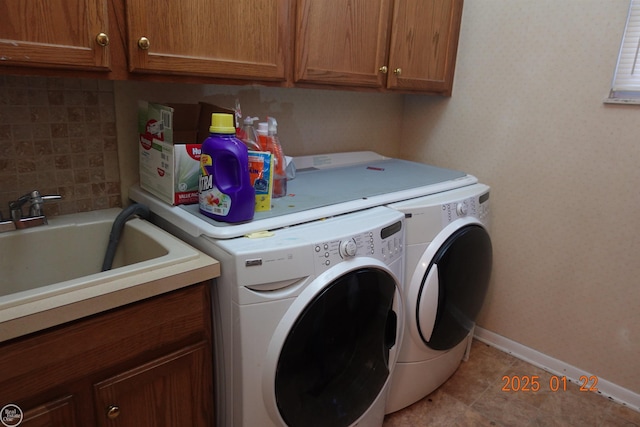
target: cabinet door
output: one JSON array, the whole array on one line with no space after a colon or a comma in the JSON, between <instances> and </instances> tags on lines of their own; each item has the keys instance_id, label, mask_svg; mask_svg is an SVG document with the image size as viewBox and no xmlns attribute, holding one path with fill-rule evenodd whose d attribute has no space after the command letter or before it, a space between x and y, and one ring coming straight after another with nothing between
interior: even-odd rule
<instances>
[{"instance_id":1,"label":"cabinet door","mask_svg":"<svg viewBox=\"0 0 640 427\"><path fill-rule=\"evenodd\" d=\"M60 426L69 427L75 427L77 425L75 414L75 405L73 396L68 396L58 400L52 401L32 409L27 410L24 414L24 419L19 425L25 427L56 427Z\"/></svg>"},{"instance_id":2,"label":"cabinet door","mask_svg":"<svg viewBox=\"0 0 640 427\"><path fill-rule=\"evenodd\" d=\"M375 87L384 87L385 79L382 67L386 65L390 9L390 0L298 0L296 22L295 82L325 83L340 85Z\"/></svg>"},{"instance_id":3,"label":"cabinet door","mask_svg":"<svg viewBox=\"0 0 640 427\"><path fill-rule=\"evenodd\" d=\"M393 89L421 91L451 95L462 11L463 0L402 0L394 2L394 9L392 21L392 31L389 58L389 75L387 87Z\"/></svg>"},{"instance_id":4,"label":"cabinet door","mask_svg":"<svg viewBox=\"0 0 640 427\"><path fill-rule=\"evenodd\" d=\"M108 43L107 0L0 0L0 64L12 66L26 66L74 69L109 70L110 60Z\"/></svg>"},{"instance_id":5,"label":"cabinet door","mask_svg":"<svg viewBox=\"0 0 640 427\"><path fill-rule=\"evenodd\" d=\"M290 32L288 25L290 21L290 0L206 0L170 1L126 0L126 13L128 24L128 38L129 70L133 72L154 72L239 79L251 79L281 81L285 80L289 60Z\"/></svg>"},{"instance_id":6,"label":"cabinet door","mask_svg":"<svg viewBox=\"0 0 640 427\"><path fill-rule=\"evenodd\" d=\"M206 361L210 355L204 342L183 349L108 379L94 386L98 426L105 427L138 427L142 426L171 427L205 427L213 424L213 392L207 384L211 384L211 376L210 361Z\"/></svg>"}]
</instances>

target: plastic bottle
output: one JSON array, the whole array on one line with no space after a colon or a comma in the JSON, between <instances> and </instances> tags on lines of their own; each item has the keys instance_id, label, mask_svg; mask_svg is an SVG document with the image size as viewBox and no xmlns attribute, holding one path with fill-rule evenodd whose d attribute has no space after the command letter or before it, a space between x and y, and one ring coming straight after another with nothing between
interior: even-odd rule
<instances>
[{"instance_id":1,"label":"plastic bottle","mask_svg":"<svg viewBox=\"0 0 640 427\"><path fill-rule=\"evenodd\" d=\"M273 175L273 187L272 198L284 197L287 193L287 185L285 157L281 145L277 136L277 123L276 119L272 117L267 117L268 123L259 123L258 134L259 142L263 151L271 152L274 158ZM267 129L267 135L264 134L265 124Z\"/></svg>"},{"instance_id":2,"label":"plastic bottle","mask_svg":"<svg viewBox=\"0 0 640 427\"><path fill-rule=\"evenodd\" d=\"M267 144L268 128L268 123L266 122L260 122L259 124L258 122L258 127L256 130L257 135L258 139L258 143L261 148L261 151L268 151L266 148Z\"/></svg>"},{"instance_id":3,"label":"plastic bottle","mask_svg":"<svg viewBox=\"0 0 640 427\"><path fill-rule=\"evenodd\" d=\"M256 117L250 117L248 116L244 119L242 128L237 132L236 131L236 136L247 146L249 150L261 151L261 147L258 143L258 137L255 129L253 125L254 122L260 118Z\"/></svg>"},{"instance_id":4,"label":"plastic bottle","mask_svg":"<svg viewBox=\"0 0 640 427\"><path fill-rule=\"evenodd\" d=\"M235 135L234 119L233 114L213 113L211 118L210 135L202 144L199 189L199 209L201 213L216 220L232 223L247 221L253 219L255 204L255 191L251 184L248 163L248 148Z\"/></svg>"}]
</instances>

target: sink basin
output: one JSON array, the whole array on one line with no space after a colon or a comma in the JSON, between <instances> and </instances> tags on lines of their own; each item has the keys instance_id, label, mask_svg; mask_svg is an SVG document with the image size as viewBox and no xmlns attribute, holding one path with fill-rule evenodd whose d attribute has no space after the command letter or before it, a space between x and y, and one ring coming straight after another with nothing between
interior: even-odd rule
<instances>
[{"instance_id":1,"label":"sink basin","mask_svg":"<svg viewBox=\"0 0 640 427\"><path fill-rule=\"evenodd\" d=\"M125 273L134 269L138 270L144 265L134 265L168 255L170 250L151 235L144 222L138 219L128 221L123 230L111 272L100 273L114 217L110 215L86 215L82 214L49 220L49 225L0 235L0 273L0 297L92 275L94 279ZM160 262L170 261L166 259Z\"/></svg>"},{"instance_id":2,"label":"sink basin","mask_svg":"<svg viewBox=\"0 0 640 427\"><path fill-rule=\"evenodd\" d=\"M48 225L7 232L0 234L0 324L0 341L16 336L16 330L9 331L8 321L49 311L49 319L40 325L33 324L22 332L29 332L40 326L48 326L146 297L171 289L168 281L164 280L180 273L189 273L190 269L201 269L215 263L216 269L208 269L207 276L212 279L219 270L217 262L147 221L137 218L127 221L123 229L111 270L101 272L112 224L121 209L116 208L61 216L50 218ZM78 302L87 301L73 316L67 311L50 312L61 307L78 308ZM182 286L197 282L198 278L190 277ZM154 284L143 290L134 288L140 284ZM111 295L109 302L99 298Z\"/></svg>"}]
</instances>

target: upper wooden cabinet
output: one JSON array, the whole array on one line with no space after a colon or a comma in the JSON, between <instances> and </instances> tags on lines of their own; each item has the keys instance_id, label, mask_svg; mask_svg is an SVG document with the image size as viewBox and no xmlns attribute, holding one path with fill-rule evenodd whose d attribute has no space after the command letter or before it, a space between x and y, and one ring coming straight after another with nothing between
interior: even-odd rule
<instances>
[{"instance_id":1,"label":"upper wooden cabinet","mask_svg":"<svg viewBox=\"0 0 640 427\"><path fill-rule=\"evenodd\" d=\"M24 72L26 68L40 67L38 73L70 76L203 83L240 83L251 81L277 86L323 86L451 95L462 11L463 0L219 0L188 0L184 2L135 0L0 0L3 12L0 16L0 67L11 72Z\"/></svg>"},{"instance_id":2,"label":"upper wooden cabinet","mask_svg":"<svg viewBox=\"0 0 640 427\"><path fill-rule=\"evenodd\" d=\"M108 0L30 0L26 1L0 0L0 62L7 65L55 68L66 68L107 71L110 67L108 12Z\"/></svg>"},{"instance_id":3,"label":"upper wooden cabinet","mask_svg":"<svg viewBox=\"0 0 640 427\"><path fill-rule=\"evenodd\" d=\"M296 18L295 82L385 88L409 92L425 92L451 95L463 1L458 0L325 0L321 2L310 0L298 0Z\"/></svg>"},{"instance_id":4,"label":"upper wooden cabinet","mask_svg":"<svg viewBox=\"0 0 640 427\"><path fill-rule=\"evenodd\" d=\"M384 87L386 78L379 70L387 64L387 56L389 33L390 0L325 0L321 1L307 0L299 0L297 4L296 21L295 81L300 82L371 87Z\"/></svg>"},{"instance_id":5,"label":"upper wooden cabinet","mask_svg":"<svg viewBox=\"0 0 640 427\"><path fill-rule=\"evenodd\" d=\"M387 87L391 89L419 91L451 95L462 13L463 0L395 0L393 15L389 59Z\"/></svg>"},{"instance_id":6,"label":"upper wooden cabinet","mask_svg":"<svg viewBox=\"0 0 640 427\"><path fill-rule=\"evenodd\" d=\"M186 3L173 1L127 0L124 5L127 22L127 47L130 71L143 73L150 72L169 74L179 74L231 78L284 81L287 75L290 30L288 26L290 21L290 0L284 0L190 0Z\"/></svg>"}]
</instances>

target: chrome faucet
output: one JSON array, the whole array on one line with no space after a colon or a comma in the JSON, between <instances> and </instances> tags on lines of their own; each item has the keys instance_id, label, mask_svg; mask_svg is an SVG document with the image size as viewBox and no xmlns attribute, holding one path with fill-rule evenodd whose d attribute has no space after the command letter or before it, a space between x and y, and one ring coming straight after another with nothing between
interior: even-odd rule
<instances>
[{"instance_id":1,"label":"chrome faucet","mask_svg":"<svg viewBox=\"0 0 640 427\"><path fill-rule=\"evenodd\" d=\"M42 196L39 191L35 190L22 196L9 204L11 219L18 229L47 224L47 221L42 208L45 200L53 200L63 198L59 195L50 195ZM23 215L22 207L29 202L29 214L26 218Z\"/></svg>"}]
</instances>

